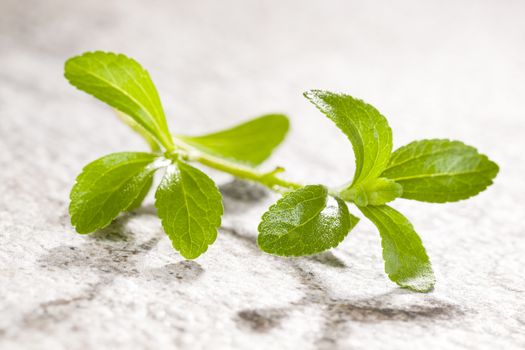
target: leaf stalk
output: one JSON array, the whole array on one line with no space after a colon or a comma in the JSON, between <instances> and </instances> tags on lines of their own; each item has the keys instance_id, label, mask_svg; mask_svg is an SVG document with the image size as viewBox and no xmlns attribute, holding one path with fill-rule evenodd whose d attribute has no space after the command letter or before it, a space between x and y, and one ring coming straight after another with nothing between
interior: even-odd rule
<instances>
[{"instance_id":1,"label":"leaf stalk","mask_svg":"<svg viewBox=\"0 0 525 350\"><path fill-rule=\"evenodd\" d=\"M239 178L256 182L276 192L283 193L298 189L304 186L301 184L283 179L277 175L284 171L284 168L278 167L270 171L262 172L250 167L207 154L200 151L178 138L174 137L173 139L175 146L174 150L165 154L167 158L174 160L179 156L180 151L186 153L186 158L190 161L196 161L210 168L218 170L232 175Z\"/></svg>"}]
</instances>

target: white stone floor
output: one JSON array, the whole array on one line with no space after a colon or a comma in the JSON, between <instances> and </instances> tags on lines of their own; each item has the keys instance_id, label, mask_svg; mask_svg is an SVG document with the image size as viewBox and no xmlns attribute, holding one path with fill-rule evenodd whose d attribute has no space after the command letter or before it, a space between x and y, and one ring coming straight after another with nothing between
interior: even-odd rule
<instances>
[{"instance_id":1,"label":"white stone floor","mask_svg":"<svg viewBox=\"0 0 525 350\"><path fill-rule=\"evenodd\" d=\"M521 1L204 1L0 0L0 349L14 349L525 349L525 151L525 2ZM69 189L84 163L113 151L146 149L141 140L119 123L106 106L68 86L63 76L63 62L70 56L92 49L119 51L136 58L151 71L174 131L190 133L208 132L266 112L285 112L294 124L287 141L266 166L285 165L289 178L310 183L340 184L351 178L353 167L352 149L337 129L300 95L310 87L347 92L374 104L390 119L396 147L418 138L456 138L473 145L499 163L501 171L493 187L471 200L441 206L401 200L393 204L413 221L426 246L438 278L434 293L417 294L396 288L383 273L379 238L374 227L364 219L338 248L314 258L284 259L262 254L254 245L258 218L276 197L254 186L232 181L227 175L212 173L223 188L226 212L219 237L205 255L194 261L184 261L172 248L162 231L149 197L141 210L122 217L102 232L87 236L76 235L70 226L67 211Z\"/></svg>"}]
</instances>

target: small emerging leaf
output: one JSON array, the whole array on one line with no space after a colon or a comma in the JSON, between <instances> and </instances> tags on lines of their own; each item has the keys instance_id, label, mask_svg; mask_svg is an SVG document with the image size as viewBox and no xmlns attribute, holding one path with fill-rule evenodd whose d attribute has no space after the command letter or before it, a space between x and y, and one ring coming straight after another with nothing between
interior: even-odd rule
<instances>
[{"instance_id":1,"label":"small emerging leaf","mask_svg":"<svg viewBox=\"0 0 525 350\"><path fill-rule=\"evenodd\" d=\"M268 158L276 147L283 141L289 128L289 122L286 116L278 114L272 114L259 117L225 130L201 136L176 136L186 143L204 152L218 157L227 159L251 166L257 166Z\"/></svg>"},{"instance_id":2,"label":"small emerging leaf","mask_svg":"<svg viewBox=\"0 0 525 350\"><path fill-rule=\"evenodd\" d=\"M377 206L359 207L363 214L377 226L382 239L383 257L385 264L385 271L393 282L404 288L419 292L427 292L433 289L435 283L435 279L431 264L425 250L420 238L409 221L399 212L388 206Z\"/></svg>"},{"instance_id":3,"label":"small emerging leaf","mask_svg":"<svg viewBox=\"0 0 525 350\"><path fill-rule=\"evenodd\" d=\"M130 116L142 127L150 133L167 149L173 148L173 142L169 133L163 109L156 89L147 71L136 61L121 54L97 51L84 53L83 55L73 57L65 62L65 76L71 84Z\"/></svg>"},{"instance_id":4,"label":"small emerging leaf","mask_svg":"<svg viewBox=\"0 0 525 350\"><path fill-rule=\"evenodd\" d=\"M299 256L315 254L337 246L357 223L359 219L349 213L346 204L343 200L328 195L326 187L319 185L309 185L289 193L272 205L262 218L259 228L258 244L261 249L268 253L285 256Z\"/></svg>"},{"instance_id":5,"label":"small emerging leaf","mask_svg":"<svg viewBox=\"0 0 525 350\"><path fill-rule=\"evenodd\" d=\"M222 197L215 183L205 174L199 170L181 161L168 168L156 192L155 199L155 204L164 229L172 242L174 248L179 251L181 255L187 259L194 259L206 251L209 245L213 243L217 236L217 229L220 225L223 212Z\"/></svg>"},{"instance_id":6,"label":"small emerging leaf","mask_svg":"<svg viewBox=\"0 0 525 350\"><path fill-rule=\"evenodd\" d=\"M416 141L400 148L394 152L388 166L382 175L399 183L403 188L403 198L429 202L450 202L468 198L479 193L488 187L499 171L498 166L484 155L478 153L476 149L461 142L455 141L435 139Z\"/></svg>"},{"instance_id":7,"label":"small emerging leaf","mask_svg":"<svg viewBox=\"0 0 525 350\"><path fill-rule=\"evenodd\" d=\"M354 202L357 206L378 205L382 205L391 201L401 196L403 191L403 187L390 179L382 178L378 178L376 179L367 181L366 183L351 187L341 191L341 197L345 200Z\"/></svg>"},{"instance_id":8,"label":"small emerging leaf","mask_svg":"<svg viewBox=\"0 0 525 350\"><path fill-rule=\"evenodd\" d=\"M336 124L339 129L344 132L352 144L356 159L356 168L353 180L351 185L357 185L379 177L387 165L389 160L392 148L392 132L385 118L372 106L360 100L354 98L348 95L331 93L326 91L312 90L304 94L306 98L312 102L317 108Z\"/></svg>"},{"instance_id":9,"label":"small emerging leaf","mask_svg":"<svg viewBox=\"0 0 525 350\"><path fill-rule=\"evenodd\" d=\"M72 224L76 229L78 233L88 233L105 227L123 211L134 205L139 197L143 195L144 188L150 185L154 172L161 166L153 162L159 157L155 154L145 153L123 152L105 156L87 165L78 177L70 195L71 202L69 208Z\"/></svg>"}]
</instances>

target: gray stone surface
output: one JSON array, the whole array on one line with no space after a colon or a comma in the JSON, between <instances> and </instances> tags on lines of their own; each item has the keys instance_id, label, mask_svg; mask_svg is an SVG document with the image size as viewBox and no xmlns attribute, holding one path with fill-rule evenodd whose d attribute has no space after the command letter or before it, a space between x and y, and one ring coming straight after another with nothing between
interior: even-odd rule
<instances>
[{"instance_id":1,"label":"gray stone surface","mask_svg":"<svg viewBox=\"0 0 525 350\"><path fill-rule=\"evenodd\" d=\"M263 1L142 1L0 0L0 274L0 349L118 349L174 348L189 349L401 349L523 349L525 345L524 215L525 45L524 1ZM290 114L294 128L285 144L265 166L286 165L288 177L299 181L338 184L352 176L352 151L342 135L300 96L308 88L323 88L347 92L373 103L390 119L397 147L416 138L447 137L471 143L500 163L501 172L493 188L471 200L447 205L433 205L400 200L394 205L412 220L428 249L438 280L434 293L417 295L397 288L384 276L378 234L364 219L336 250L312 258L284 259L263 254L255 246L257 219L275 196L253 186L213 173L223 190L226 212L217 242L197 261L183 261L163 234L150 197L139 211L123 216L104 231L88 236L74 234L67 215L68 191L84 163L113 151L146 149L141 140L121 125L104 105L70 87L62 77L63 62L69 56L91 49L118 50L136 58L148 68L157 84L173 130L202 133L266 112L281 111Z\"/></svg>"}]
</instances>

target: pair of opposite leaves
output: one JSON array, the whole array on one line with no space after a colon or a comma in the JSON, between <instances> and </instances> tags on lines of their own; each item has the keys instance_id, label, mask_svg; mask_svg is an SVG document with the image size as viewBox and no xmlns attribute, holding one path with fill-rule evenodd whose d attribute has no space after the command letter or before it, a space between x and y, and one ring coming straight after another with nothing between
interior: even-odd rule
<instances>
[{"instance_id":1,"label":"pair of opposite leaves","mask_svg":"<svg viewBox=\"0 0 525 350\"><path fill-rule=\"evenodd\" d=\"M356 159L356 170L352 183L337 191L329 191L324 185L308 185L287 193L263 215L260 225L258 243L262 250L276 255L295 256L314 254L338 245L359 220L348 211L345 201L353 202L378 228L381 235L386 272L397 285L419 291L429 291L435 282L430 262L419 237L406 217L384 204L398 197L434 202L456 201L475 195L491 184L498 171L497 165L471 147L457 141L439 140L424 140L411 143L392 153L392 133L385 118L373 107L350 96L315 90L304 95L338 126L352 143ZM111 154L91 163L84 168L71 192L70 212L72 223L79 233L88 233L107 226L120 212L138 207L150 189L155 171L161 168L167 169L155 195L155 204L164 229L175 247L186 259L197 258L215 240L223 211L220 193L212 180L204 173L177 156L175 142L212 156L253 167L263 162L284 138L288 129L288 119L282 115L267 115L221 132L195 137L170 134L157 92L147 72L135 61L125 56L101 52L91 52L72 58L66 62L65 75L71 84L105 102L123 113L122 118L150 143L153 153L128 152Z\"/></svg>"}]
</instances>

